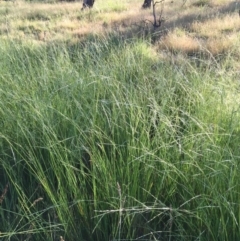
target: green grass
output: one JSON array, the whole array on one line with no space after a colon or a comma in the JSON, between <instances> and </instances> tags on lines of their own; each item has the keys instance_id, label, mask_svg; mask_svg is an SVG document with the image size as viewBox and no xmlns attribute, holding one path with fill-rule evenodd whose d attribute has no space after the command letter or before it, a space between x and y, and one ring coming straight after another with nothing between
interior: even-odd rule
<instances>
[{"instance_id":1,"label":"green grass","mask_svg":"<svg viewBox=\"0 0 240 241\"><path fill-rule=\"evenodd\" d=\"M79 44L56 43L47 45L38 45L1 40L0 47L0 163L0 190L4 190L5 184L10 183L6 195L1 198L0 215L1 222L0 233L1 240L59 240L62 235L66 241L79 240L93 241L114 240L167 240L236 241L240 239L239 224L240 220L239 205L240 189L239 164L240 151L239 96L237 78L225 71L226 61L221 64L202 62L198 68L191 60L186 60L176 66L159 59L148 42L135 39L124 41L117 34L105 37L92 37Z\"/></svg>"}]
</instances>

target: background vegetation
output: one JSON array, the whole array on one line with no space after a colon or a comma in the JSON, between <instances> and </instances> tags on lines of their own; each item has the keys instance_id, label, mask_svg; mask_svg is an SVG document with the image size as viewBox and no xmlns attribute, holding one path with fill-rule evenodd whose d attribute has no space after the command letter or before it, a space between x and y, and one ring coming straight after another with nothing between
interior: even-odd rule
<instances>
[{"instance_id":1,"label":"background vegetation","mask_svg":"<svg viewBox=\"0 0 240 241\"><path fill-rule=\"evenodd\" d=\"M164 9L163 13L165 21L161 28L153 30L150 21L152 21L151 10L140 10L142 1L104 1L99 0L91 11L80 12L80 3L0 2L1 21L0 30L0 208L0 240L49 240L71 241L76 240L96 241L131 240L164 240L238 241L240 237L240 189L239 164L240 158L239 59L240 55L239 32L240 25L237 3L229 1L192 1L173 3L166 1L158 10Z\"/></svg>"}]
</instances>

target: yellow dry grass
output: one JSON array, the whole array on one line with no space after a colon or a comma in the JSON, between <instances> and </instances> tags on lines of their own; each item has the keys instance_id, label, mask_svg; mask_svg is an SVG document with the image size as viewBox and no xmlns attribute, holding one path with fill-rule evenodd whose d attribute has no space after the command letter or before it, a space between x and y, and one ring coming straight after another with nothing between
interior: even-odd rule
<instances>
[{"instance_id":1,"label":"yellow dry grass","mask_svg":"<svg viewBox=\"0 0 240 241\"><path fill-rule=\"evenodd\" d=\"M160 40L159 49L167 49L173 52L180 52L188 54L196 52L208 52L215 56L237 48L235 47L239 45L240 34L239 36L240 26L240 20L238 12L237 3L235 9L233 8L234 2L229 1L226 6L226 0L217 1L213 1L207 0L211 7L204 7L200 8L199 15L198 14L194 20L190 13L194 14L196 11L196 5L192 3L192 7L188 7L182 12L181 16L184 21L178 26L178 20L175 18L173 23L179 27L172 28L167 35Z\"/></svg>"},{"instance_id":2,"label":"yellow dry grass","mask_svg":"<svg viewBox=\"0 0 240 241\"><path fill-rule=\"evenodd\" d=\"M208 50L214 55L225 53L230 50L235 48L239 43L239 39L238 36L231 34L233 35L227 36L223 36L216 38L211 38L207 40L205 45L207 50Z\"/></svg>"},{"instance_id":3,"label":"yellow dry grass","mask_svg":"<svg viewBox=\"0 0 240 241\"><path fill-rule=\"evenodd\" d=\"M166 36L166 37L162 39L159 44L159 48L164 49L166 49L175 52L175 51L180 52L178 51L183 52L188 54L196 52L200 50L200 46L199 41L195 38L191 36L186 32L182 30L177 28Z\"/></svg>"},{"instance_id":4,"label":"yellow dry grass","mask_svg":"<svg viewBox=\"0 0 240 241\"><path fill-rule=\"evenodd\" d=\"M222 35L228 35L228 33L232 33L232 32L236 33L239 32L240 28L240 19L237 13L231 13L233 14L228 14L224 16L221 15L212 19L202 22L195 22L191 25L190 29L195 32L200 36L205 37L212 37L216 38Z\"/></svg>"}]
</instances>

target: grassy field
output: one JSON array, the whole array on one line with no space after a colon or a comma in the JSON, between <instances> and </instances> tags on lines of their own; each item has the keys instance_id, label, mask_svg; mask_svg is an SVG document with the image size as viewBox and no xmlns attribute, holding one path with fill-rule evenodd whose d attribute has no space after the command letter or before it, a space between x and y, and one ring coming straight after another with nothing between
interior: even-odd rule
<instances>
[{"instance_id":1,"label":"grassy field","mask_svg":"<svg viewBox=\"0 0 240 241\"><path fill-rule=\"evenodd\" d=\"M18 0L14 2L0 1L0 200L0 239L4 241L118 241L122 240L187 241L240 241L240 121L240 94L239 90L240 68L240 33L239 3L225 0L169 1L157 5L157 11L165 20L160 28L154 29L151 23L153 19L151 10L141 10L141 0L104 1L97 0L92 10L80 11L81 3L50 2L26 2Z\"/></svg>"}]
</instances>

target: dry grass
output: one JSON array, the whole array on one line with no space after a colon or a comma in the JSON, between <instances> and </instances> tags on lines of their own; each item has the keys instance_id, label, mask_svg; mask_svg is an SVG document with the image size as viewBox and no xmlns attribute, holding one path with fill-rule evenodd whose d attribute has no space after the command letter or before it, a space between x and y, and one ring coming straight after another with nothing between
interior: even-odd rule
<instances>
[{"instance_id":1,"label":"dry grass","mask_svg":"<svg viewBox=\"0 0 240 241\"><path fill-rule=\"evenodd\" d=\"M0 18L1 22L0 29L0 38L7 38L20 39L26 41L32 40L42 42L46 41L71 40L75 40L92 33L96 34L114 31L119 31L128 36L139 36L139 31L146 31L146 22L148 26L147 29L153 31L150 21L153 21L152 10L141 10L142 0L124 0L120 1L102 0L97 1L92 10L80 11L81 3L77 2L69 3L60 2L52 4L42 3L31 3L20 0L16 0L14 4L11 2L1 2L0 9ZM233 48L238 42L240 26L239 16L237 11L240 6L237 2L226 0L208 0L178 1L176 3L169 0L165 0L164 6L157 4L157 9L158 15L163 9L163 16L166 20L162 27L169 33L164 38L161 33L156 45L159 50L163 49L167 49L173 52L191 53L206 50L215 55L222 53Z\"/></svg>"},{"instance_id":2,"label":"dry grass","mask_svg":"<svg viewBox=\"0 0 240 241\"><path fill-rule=\"evenodd\" d=\"M211 38L207 40L205 45L207 50L208 50L214 55L225 53L235 47L238 43L239 42L237 36L235 35L231 35L229 36L223 36L216 38Z\"/></svg>"},{"instance_id":3,"label":"dry grass","mask_svg":"<svg viewBox=\"0 0 240 241\"><path fill-rule=\"evenodd\" d=\"M240 28L240 21L239 17L236 13L234 14L228 14L224 16L221 15L212 19L202 22L195 22L191 25L190 29L195 32L200 36L202 37L213 38L211 37L216 38L222 35L227 35L230 33L235 33L239 32Z\"/></svg>"},{"instance_id":4,"label":"dry grass","mask_svg":"<svg viewBox=\"0 0 240 241\"><path fill-rule=\"evenodd\" d=\"M186 32L184 30L180 29L176 28L178 29L175 29L170 33L161 41L160 40L159 47L161 49L166 49L175 52L175 51L180 52L178 51L183 52L189 54L196 52L200 50L200 46L199 41L195 38L191 36Z\"/></svg>"},{"instance_id":5,"label":"dry grass","mask_svg":"<svg viewBox=\"0 0 240 241\"><path fill-rule=\"evenodd\" d=\"M0 197L0 206L4 200L6 195L8 191L9 184L6 184L6 185Z\"/></svg>"},{"instance_id":6,"label":"dry grass","mask_svg":"<svg viewBox=\"0 0 240 241\"><path fill-rule=\"evenodd\" d=\"M182 21L179 27L172 28L168 34L168 35L161 39L159 46L159 49L167 49L173 52L181 52L187 54L197 52L208 52L215 56L216 55L222 54L232 50L239 46L239 37L240 23L238 13L236 9L231 12L221 10L225 8L226 1L206 1L213 6L219 6L217 7L206 7L200 8L199 15L196 15L195 19L190 13L196 12L196 4L192 3L191 7L187 7L181 15ZM178 26L178 20L174 18L174 24ZM230 1L228 1L230 7L231 6Z\"/></svg>"}]
</instances>

